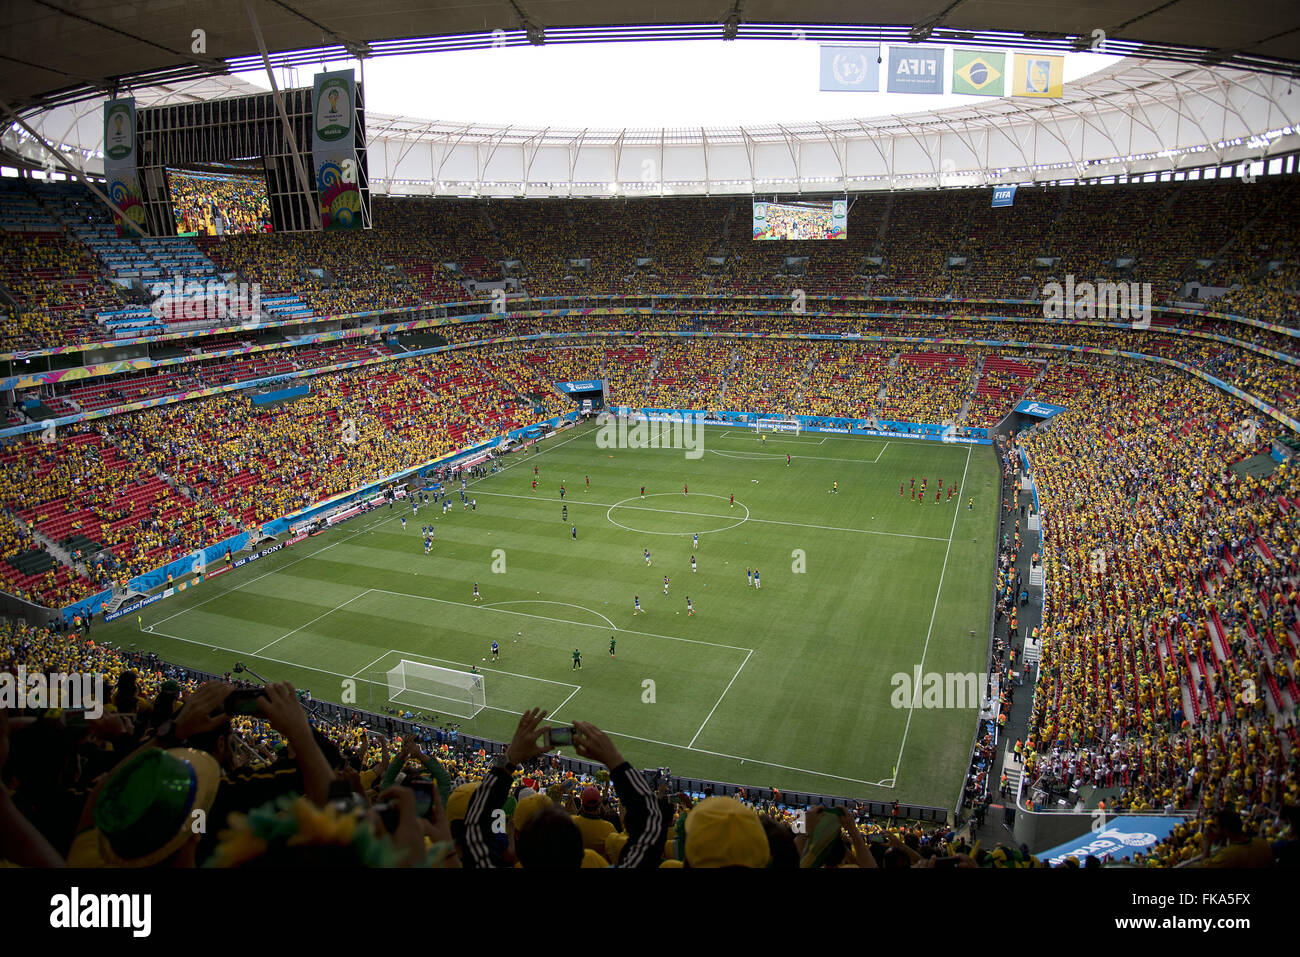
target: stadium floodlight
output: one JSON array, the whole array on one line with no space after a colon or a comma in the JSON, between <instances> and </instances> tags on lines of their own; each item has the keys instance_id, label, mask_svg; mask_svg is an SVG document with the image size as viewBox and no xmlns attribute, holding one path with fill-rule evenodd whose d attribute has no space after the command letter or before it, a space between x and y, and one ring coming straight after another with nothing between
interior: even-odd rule
<instances>
[{"instance_id":1,"label":"stadium floodlight","mask_svg":"<svg viewBox=\"0 0 1300 957\"><path fill-rule=\"evenodd\" d=\"M486 705L484 679L483 675L401 659L396 667L386 673L390 701L400 704L411 705L463 718L474 718Z\"/></svg>"},{"instance_id":2,"label":"stadium floodlight","mask_svg":"<svg viewBox=\"0 0 1300 957\"><path fill-rule=\"evenodd\" d=\"M913 43L919 43L928 40L932 34L933 30L933 25L928 23L915 25L909 31L909 41Z\"/></svg>"},{"instance_id":3,"label":"stadium floodlight","mask_svg":"<svg viewBox=\"0 0 1300 957\"><path fill-rule=\"evenodd\" d=\"M540 26L530 22L525 24L525 31L528 41L533 45L540 46L545 44L544 29Z\"/></svg>"},{"instance_id":4,"label":"stadium floodlight","mask_svg":"<svg viewBox=\"0 0 1300 957\"><path fill-rule=\"evenodd\" d=\"M724 41L733 41L737 38L740 22L740 18L738 14L734 12L724 20L724 30L723 37Z\"/></svg>"}]
</instances>

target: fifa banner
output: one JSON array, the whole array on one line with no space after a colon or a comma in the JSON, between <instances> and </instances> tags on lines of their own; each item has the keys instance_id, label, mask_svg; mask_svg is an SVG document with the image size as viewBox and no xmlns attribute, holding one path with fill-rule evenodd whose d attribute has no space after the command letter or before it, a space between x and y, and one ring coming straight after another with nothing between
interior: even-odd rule
<instances>
[{"instance_id":1,"label":"fifa banner","mask_svg":"<svg viewBox=\"0 0 1300 957\"><path fill-rule=\"evenodd\" d=\"M601 391L603 387L603 380L590 380L588 381L582 381L560 382L554 383L557 387L567 394L584 392Z\"/></svg>"},{"instance_id":2,"label":"fifa banner","mask_svg":"<svg viewBox=\"0 0 1300 957\"><path fill-rule=\"evenodd\" d=\"M1035 855L1053 867L1059 866L1070 856L1081 862L1087 856L1108 857L1114 860L1128 860L1136 853L1148 850L1171 833L1176 826L1184 822L1180 817L1166 817L1124 815L1112 818L1102 830L1089 832L1081 837Z\"/></svg>"},{"instance_id":3,"label":"fifa banner","mask_svg":"<svg viewBox=\"0 0 1300 957\"><path fill-rule=\"evenodd\" d=\"M1001 96L1005 95L1005 53L990 51L953 49L952 93L970 95Z\"/></svg>"},{"instance_id":4,"label":"fifa banner","mask_svg":"<svg viewBox=\"0 0 1300 957\"><path fill-rule=\"evenodd\" d=\"M847 239L847 212L848 204L846 199L832 200L831 217L831 238L842 239Z\"/></svg>"},{"instance_id":5,"label":"fifa banner","mask_svg":"<svg viewBox=\"0 0 1300 957\"><path fill-rule=\"evenodd\" d=\"M944 75L944 49L937 47L890 47L888 89L892 93L925 94L942 94Z\"/></svg>"},{"instance_id":6,"label":"fifa banner","mask_svg":"<svg viewBox=\"0 0 1300 957\"><path fill-rule=\"evenodd\" d=\"M104 105L104 168L108 196L114 205L129 219L142 229L144 228L144 209L137 162L135 129L136 119L134 98L107 100ZM119 236L131 232L120 217L116 217Z\"/></svg>"},{"instance_id":7,"label":"fifa banner","mask_svg":"<svg viewBox=\"0 0 1300 957\"><path fill-rule=\"evenodd\" d=\"M314 78L313 99L313 162L322 225L322 229L362 228L361 199L357 181L359 168L355 142L355 83L352 70L316 74Z\"/></svg>"},{"instance_id":8,"label":"fifa banner","mask_svg":"<svg viewBox=\"0 0 1300 957\"><path fill-rule=\"evenodd\" d=\"M1017 187L1013 185L1011 186L995 187L992 199L992 208L1007 207L1012 207L1014 203L1014 198Z\"/></svg>"},{"instance_id":9,"label":"fifa banner","mask_svg":"<svg viewBox=\"0 0 1300 957\"><path fill-rule=\"evenodd\" d=\"M879 92L879 46L839 46L821 45L820 50L820 91Z\"/></svg>"},{"instance_id":10,"label":"fifa banner","mask_svg":"<svg viewBox=\"0 0 1300 957\"><path fill-rule=\"evenodd\" d=\"M1057 56L1014 54L1013 95L1019 97L1050 98L1061 98L1063 93L1064 56Z\"/></svg>"}]
</instances>

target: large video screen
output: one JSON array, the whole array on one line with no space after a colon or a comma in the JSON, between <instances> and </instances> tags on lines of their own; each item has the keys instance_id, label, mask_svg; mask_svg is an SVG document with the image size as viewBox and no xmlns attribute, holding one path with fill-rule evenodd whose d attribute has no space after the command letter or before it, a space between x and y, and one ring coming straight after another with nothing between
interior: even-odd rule
<instances>
[{"instance_id":1,"label":"large video screen","mask_svg":"<svg viewBox=\"0 0 1300 957\"><path fill-rule=\"evenodd\" d=\"M822 240L847 238L847 199L838 199L827 202L799 202L795 203L753 202L753 239L758 240Z\"/></svg>"},{"instance_id":2,"label":"large video screen","mask_svg":"<svg viewBox=\"0 0 1300 957\"><path fill-rule=\"evenodd\" d=\"M218 173L203 171L168 169L167 174L168 188L175 219L176 230L178 235L223 235L271 231L271 214L265 176L240 172Z\"/></svg>"}]
</instances>

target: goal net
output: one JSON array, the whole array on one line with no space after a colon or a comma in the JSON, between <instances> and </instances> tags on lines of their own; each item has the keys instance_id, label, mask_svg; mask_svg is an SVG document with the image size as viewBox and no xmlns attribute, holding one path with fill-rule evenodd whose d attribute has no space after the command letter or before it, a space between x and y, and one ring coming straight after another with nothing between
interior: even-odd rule
<instances>
[{"instance_id":1,"label":"goal net","mask_svg":"<svg viewBox=\"0 0 1300 957\"><path fill-rule=\"evenodd\" d=\"M482 675L402 659L396 667L387 672L389 697L392 701L464 718L472 718L485 707L484 679Z\"/></svg>"},{"instance_id":2,"label":"goal net","mask_svg":"<svg viewBox=\"0 0 1300 957\"><path fill-rule=\"evenodd\" d=\"M758 420L755 424L756 433L785 433L797 435L800 433L800 423L797 419L776 417Z\"/></svg>"}]
</instances>

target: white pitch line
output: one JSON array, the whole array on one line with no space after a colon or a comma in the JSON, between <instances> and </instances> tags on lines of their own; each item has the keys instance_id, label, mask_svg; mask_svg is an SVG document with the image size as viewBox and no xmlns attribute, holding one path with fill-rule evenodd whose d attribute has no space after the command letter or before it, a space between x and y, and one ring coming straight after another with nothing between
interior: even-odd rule
<instances>
[{"instance_id":1,"label":"white pitch line","mask_svg":"<svg viewBox=\"0 0 1300 957\"><path fill-rule=\"evenodd\" d=\"M578 689L582 686L571 683L536 677L531 675L525 675L492 668L480 669L485 673L501 674L528 680L541 682ZM464 662L451 659L444 659L401 649L389 649L385 656L393 654L408 655L418 658L465 666ZM470 667L474 667L471 662Z\"/></svg>"},{"instance_id":2,"label":"white pitch line","mask_svg":"<svg viewBox=\"0 0 1300 957\"><path fill-rule=\"evenodd\" d=\"M853 458L831 457L791 453L792 458L806 459L857 464L874 464L879 459L873 460ZM725 457L735 458L754 457L764 457L780 459L781 453L750 452L738 451L720 451L713 449L707 449L710 453Z\"/></svg>"},{"instance_id":3,"label":"white pitch line","mask_svg":"<svg viewBox=\"0 0 1300 957\"><path fill-rule=\"evenodd\" d=\"M174 614L151 623L157 625L194 610L212 601L230 594L266 577L276 574L317 555L322 552L373 528L382 523L381 519L369 523L363 527L357 529L345 538L337 540L291 562L277 566L271 570L218 593L209 598L182 609Z\"/></svg>"},{"instance_id":4,"label":"white pitch line","mask_svg":"<svg viewBox=\"0 0 1300 957\"><path fill-rule=\"evenodd\" d=\"M481 710L490 710L518 716L525 714L523 712L491 705L484 704ZM400 695L412 689L402 689L397 695L387 699L404 705L409 704L400 700ZM433 711L436 715L437 711L429 706L419 702L408 703L413 707L417 706L421 708ZM382 683L363 678L368 684L378 685L382 688L386 687ZM456 717L463 717L458 715L452 715Z\"/></svg>"},{"instance_id":5,"label":"white pitch line","mask_svg":"<svg viewBox=\"0 0 1300 957\"><path fill-rule=\"evenodd\" d=\"M322 669L311 665L258 655L246 649L238 649L216 644L206 640L200 640L159 632L153 632L152 634L211 649L229 652L237 655L249 657L256 657L260 660L269 661L295 668L320 674L328 675L345 679L351 679L355 675L347 675Z\"/></svg>"},{"instance_id":6,"label":"white pitch line","mask_svg":"<svg viewBox=\"0 0 1300 957\"><path fill-rule=\"evenodd\" d=\"M922 675L924 672L924 663L932 633L942 592L942 588L957 518L960 512L959 507L955 512L939 581L931 618L920 662ZM901 764L903 754L916 702L916 695L913 693L913 699L910 703L908 716L898 756L895 765L895 784L897 777L897 769ZM968 446L968 454L961 485L964 488L973 446Z\"/></svg>"},{"instance_id":7,"label":"white pitch line","mask_svg":"<svg viewBox=\"0 0 1300 957\"><path fill-rule=\"evenodd\" d=\"M915 539L940 542L947 541L942 537L918 535L872 530L761 519L750 517L747 521L752 522L785 526ZM577 501L575 505L585 505L611 509L615 507L626 509L695 516L699 518L726 519L732 516L715 515L678 510L660 509L643 506ZM534 497L512 493L482 492L486 496L506 497L537 501ZM674 493L655 493L659 494L676 494Z\"/></svg>"},{"instance_id":8,"label":"white pitch line","mask_svg":"<svg viewBox=\"0 0 1300 957\"><path fill-rule=\"evenodd\" d=\"M610 735L676 749L689 751L769 767L773 767L805 774L871 786L880 786L873 782L833 774L794 767L747 757L743 757L631 735L603 728L603 732ZM356 675L346 675L307 665L264 656L255 656L245 650L231 648L189 638L156 632L156 635L187 643L269 661L293 668L346 679L356 678ZM525 712L492 706L484 706L488 710L492 710L515 715L521 715ZM577 687L580 691L581 686L574 686L561 682L549 682L571 687ZM371 684L380 684L370 679L361 679ZM532 679L544 682L548 679ZM635 635L645 633L631 632Z\"/></svg>"},{"instance_id":9,"label":"white pitch line","mask_svg":"<svg viewBox=\"0 0 1300 957\"><path fill-rule=\"evenodd\" d=\"M581 686L576 686L569 696L555 709L546 716L549 718L553 718L572 698L574 696L581 690Z\"/></svg>"},{"instance_id":10,"label":"white pitch line","mask_svg":"<svg viewBox=\"0 0 1300 957\"><path fill-rule=\"evenodd\" d=\"M371 589L368 589L339 604L288 633L259 648L254 654L258 654L266 649L331 614L368 593Z\"/></svg>"},{"instance_id":11,"label":"white pitch line","mask_svg":"<svg viewBox=\"0 0 1300 957\"><path fill-rule=\"evenodd\" d=\"M548 604L559 605L576 608L590 613L602 618L613 630L618 630L617 626L609 619L604 615L580 605L564 602L540 600L517 600L488 603L482 607L492 607L501 605L518 604Z\"/></svg>"},{"instance_id":12,"label":"white pitch line","mask_svg":"<svg viewBox=\"0 0 1300 957\"><path fill-rule=\"evenodd\" d=\"M695 742L730 689L740 672L748 661L752 653L746 655L746 656L719 698L690 742L688 747L693 748Z\"/></svg>"},{"instance_id":13,"label":"white pitch line","mask_svg":"<svg viewBox=\"0 0 1300 957\"><path fill-rule=\"evenodd\" d=\"M383 660L391 653L391 649L386 651L375 659L353 673L352 677L356 677L364 672L368 672L374 665Z\"/></svg>"},{"instance_id":14,"label":"white pitch line","mask_svg":"<svg viewBox=\"0 0 1300 957\"><path fill-rule=\"evenodd\" d=\"M645 636L741 651L752 652L754 649L693 639L649 633L627 629L619 629L624 634ZM584 627L597 628L602 627L593 624L512 611L505 609L493 608L493 612ZM414 595L377 589L370 589L375 592L468 608L484 607L467 603L452 601L428 596Z\"/></svg>"},{"instance_id":15,"label":"white pitch line","mask_svg":"<svg viewBox=\"0 0 1300 957\"><path fill-rule=\"evenodd\" d=\"M883 453L888 447L890 443L891 442L887 441L881 450L878 454L875 460L873 460L873 464L878 463Z\"/></svg>"},{"instance_id":16,"label":"white pitch line","mask_svg":"<svg viewBox=\"0 0 1300 957\"><path fill-rule=\"evenodd\" d=\"M789 766L773 762L723 753L646 738L602 728L606 734L666 747L764 766L778 768L804 774L871 786L875 786L873 782L843 776L834 774Z\"/></svg>"},{"instance_id":17,"label":"white pitch line","mask_svg":"<svg viewBox=\"0 0 1300 957\"><path fill-rule=\"evenodd\" d=\"M158 625L190 612L210 602L239 590L270 575L276 574L317 555L324 551L351 540L364 532L372 530L390 520L395 522L401 520L402 515L390 515L374 519L344 538L339 539L291 562L277 566L271 570L218 593L206 599L184 608L170 616L154 621L150 625ZM468 482L466 486L473 486L531 460L537 456L524 457L482 478ZM581 433L554 445L548 446L535 455L543 455L581 437Z\"/></svg>"}]
</instances>

